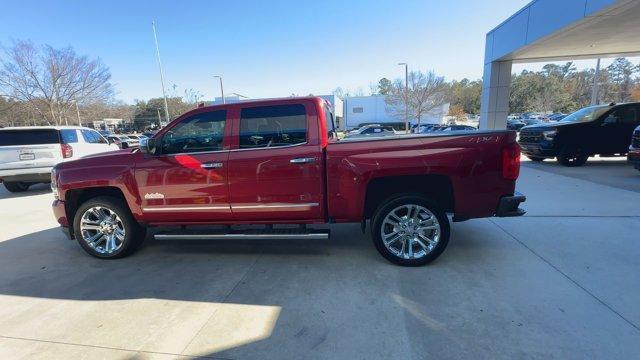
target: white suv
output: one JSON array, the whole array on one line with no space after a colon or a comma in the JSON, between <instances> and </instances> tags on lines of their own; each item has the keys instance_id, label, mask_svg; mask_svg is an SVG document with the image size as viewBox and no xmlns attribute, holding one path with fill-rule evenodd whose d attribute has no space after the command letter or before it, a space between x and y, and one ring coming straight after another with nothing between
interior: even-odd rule
<instances>
[{"instance_id":1,"label":"white suv","mask_svg":"<svg viewBox=\"0 0 640 360\"><path fill-rule=\"evenodd\" d=\"M9 192L20 192L25 191L33 184L50 182L50 175L52 167L61 162L76 159L87 155L104 152L118 150L117 145L110 145L106 139L96 131L88 128L68 126L45 126L41 127L16 127L0 129L0 180Z\"/></svg>"}]
</instances>

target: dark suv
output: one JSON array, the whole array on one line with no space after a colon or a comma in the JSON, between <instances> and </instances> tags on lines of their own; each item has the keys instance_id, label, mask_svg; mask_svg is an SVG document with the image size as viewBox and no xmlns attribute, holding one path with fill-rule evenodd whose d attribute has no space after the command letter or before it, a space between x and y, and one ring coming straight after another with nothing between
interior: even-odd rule
<instances>
[{"instance_id":1,"label":"dark suv","mask_svg":"<svg viewBox=\"0 0 640 360\"><path fill-rule=\"evenodd\" d=\"M554 123L544 123L523 127L520 132L519 141L522 153L534 161L542 161L547 158L557 158L558 162L565 166L580 166L585 164L589 157L596 154L603 155L623 155L628 152L632 134L636 126L640 125L640 103L612 104L587 107L577 111Z\"/></svg>"},{"instance_id":2,"label":"dark suv","mask_svg":"<svg viewBox=\"0 0 640 360\"><path fill-rule=\"evenodd\" d=\"M632 136L631 144L627 156L628 162L634 165L635 169L640 170L640 125L635 130Z\"/></svg>"}]
</instances>

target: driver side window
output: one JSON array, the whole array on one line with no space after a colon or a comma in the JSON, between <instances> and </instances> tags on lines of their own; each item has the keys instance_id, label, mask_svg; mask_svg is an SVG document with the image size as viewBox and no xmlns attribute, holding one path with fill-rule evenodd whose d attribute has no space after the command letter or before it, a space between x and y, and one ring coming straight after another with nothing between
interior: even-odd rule
<instances>
[{"instance_id":1,"label":"driver side window","mask_svg":"<svg viewBox=\"0 0 640 360\"><path fill-rule=\"evenodd\" d=\"M218 151L223 149L223 141L226 122L226 110L219 110L197 114L184 119L179 123L163 135L161 142L161 150L162 154L171 154L201 152Z\"/></svg>"}]
</instances>

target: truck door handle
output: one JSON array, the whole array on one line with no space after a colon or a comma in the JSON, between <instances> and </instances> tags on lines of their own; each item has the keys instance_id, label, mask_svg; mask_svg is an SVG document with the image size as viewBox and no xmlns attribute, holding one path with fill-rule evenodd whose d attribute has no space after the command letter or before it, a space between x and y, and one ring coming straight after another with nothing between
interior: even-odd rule
<instances>
[{"instance_id":1,"label":"truck door handle","mask_svg":"<svg viewBox=\"0 0 640 360\"><path fill-rule=\"evenodd\" d=\"M216 169L224 167L222 162L206 162L208 163L203 163L201 164L201 168L206 169Z\"/></svg>"},{"instance_id":2,"label":"truck door handle","mask_svg":"<svg viewBox=\"0 0 640 360\"><path fill-rule=\"evenodd\" d=\"M313 157L307 157L303 158L295 158L290 160L290 163L295 164L304 164L311 163L315 162L316 159Z\"/></svg>"}]
</instances>

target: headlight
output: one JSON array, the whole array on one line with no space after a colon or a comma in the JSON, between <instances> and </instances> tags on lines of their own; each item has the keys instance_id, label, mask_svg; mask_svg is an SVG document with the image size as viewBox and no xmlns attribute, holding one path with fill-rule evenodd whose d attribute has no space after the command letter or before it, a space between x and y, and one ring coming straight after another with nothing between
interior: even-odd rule
<instances>
[{"instance_id":1,"label":"headlight","mask_svg":"<svg viewBox=\"0 0 640 360\"><path fill-rule=\"evenodd\" d=\"M557 130L550 130L548 131L543 131L542 134L545 140L547 140L552 141L555 137L557 133Z\"/></svg>"}]
</instances>

